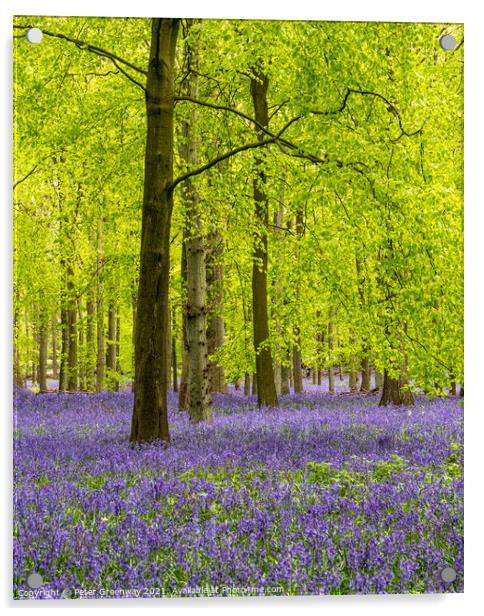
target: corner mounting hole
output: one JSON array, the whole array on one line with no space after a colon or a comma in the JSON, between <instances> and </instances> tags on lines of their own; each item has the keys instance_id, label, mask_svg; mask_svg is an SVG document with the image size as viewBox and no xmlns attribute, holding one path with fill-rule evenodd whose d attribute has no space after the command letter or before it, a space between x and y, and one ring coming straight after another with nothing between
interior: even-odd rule
<instances>
[{"instance_id":1,"label":"corner mounting hole","mask_svg":"<svg viewBox=\"0 0 484 616\"><path fill-rule=\"evenodd\" d=\"M450 51L456 48L456 40L454 36L450 34L445 34L441 36L439 40L441 48L445 50L446 51Z\"/></svg>"},{"instance_id":2,"label":"corner mounting hole","mask_svg":"<svg viewBox=\"0 0 484 616\"><path fill-rule=\"evenodd\" d=\"M25 35L28 42L36 44L41 42L43 37L43 35L42 31L38 28L33 27L35 28L30 28L26 31Z\"/></svg>"}]
</instances>

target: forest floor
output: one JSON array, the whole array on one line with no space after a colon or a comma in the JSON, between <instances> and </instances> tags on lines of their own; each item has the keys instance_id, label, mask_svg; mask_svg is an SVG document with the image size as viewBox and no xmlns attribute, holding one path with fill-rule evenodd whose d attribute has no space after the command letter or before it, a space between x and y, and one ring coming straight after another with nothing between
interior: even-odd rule
<instances>
[{"instance_id":1,"label":"forest floor","mask_svg":"<svg viewBox=\"0 0 484 616\"><path fill-rule=\"evenodd\" d=\"M311 385L306 393L281 398L280 409L258 409L255 399L234 391L214 397L214 422L210 425L191 425L185 414L177 413L175 393L169 399L172 442L169 448L155 444L132 448L128 446L132 405L132 393L34 395L26 390L15 390L14 455L14 596L18 598L137 597L216 595L463 592L463 408L460 398L428 399L418 395L414 408L379 407L377 395L330 395ZM25 581L32 572L40 573L44 585L34 592ZM440 573L448 566L458 573L454 582L444 582Z\"/></svg>"}]
</instances>

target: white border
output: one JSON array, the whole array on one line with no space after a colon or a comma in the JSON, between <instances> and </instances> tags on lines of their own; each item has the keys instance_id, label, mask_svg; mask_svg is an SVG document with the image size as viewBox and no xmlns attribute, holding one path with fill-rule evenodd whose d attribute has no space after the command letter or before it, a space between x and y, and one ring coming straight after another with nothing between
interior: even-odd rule
<instances>
[{"instance_id":1,"label":"white border","mask_svg":"<svg viewBox=\"0 0 484 616\"><path fill-rule=\"evenodd\" d=\"M483 231L484 189L483 185L484 101L482 83L484 79L484 22L479 0L403 0L399 2L361 0L330 2L311 0L296 0L290 3L273 0L246 0L236 5L219 0L175 0L171 2L137 0L130 6L104 0L62 1L3 0L0 10L1 62L1 82L0 142L2 150L0 172L1 202L2 264L0 268L1 318L0 389L3 401L1 408L2 484L3 523L0 535L1 595L5 607L25 611L36 608L89 610L91 614L104 610L146 607L166 611L248 611L260 612L275 609L286 615L300 609L316 614L321 612L376 614L399 612L453 614L459 609L473 615L482 603L480 590L484 580L482 526L482 468L484 404L480 401L484 342L483 337ZM458 595L322 597L249 599L245 600L207 599L164 600L80 601L13 602L9 599L11 592L11 423L11 350L11 169L12 127L11 104L11 23L13 14L37 15L180 16L231 18L323 19L327 20L465 22L465 235L466 287L465 292L466 342L465 511L465 594Z\"/></svg>"}]
</instances>

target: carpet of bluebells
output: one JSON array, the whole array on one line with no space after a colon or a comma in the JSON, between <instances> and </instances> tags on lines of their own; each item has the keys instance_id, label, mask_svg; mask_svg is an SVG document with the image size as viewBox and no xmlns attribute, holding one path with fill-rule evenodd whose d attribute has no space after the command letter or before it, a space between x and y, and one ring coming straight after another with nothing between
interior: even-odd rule
<instances>
[{"instance_id":1,"label":"carpet of bluebells","mask_svg":"<svg viewBox=\"0 0 484 616\"><path fill-rule=\"evenodd\" d=\"M21 598L143 597L221 595L463 592L463 406L458 398L428 400L420 395L413 408L379 407L376 395L331 395L311 387L307 393L282 398L280 409L258 409L254 398L235 392L214 397L215 416L212 425L191 425L185 415L177 413L175 393L169 398L172 445L128 446L132 401L131 393L37 395L26 390L15 390L14 455L14 597ZM32 571L41 574L44 584L34 592L26 582ZM454 582L443 582L441 571L450 566L458 573Z\"/></svg>"}]
</instances>

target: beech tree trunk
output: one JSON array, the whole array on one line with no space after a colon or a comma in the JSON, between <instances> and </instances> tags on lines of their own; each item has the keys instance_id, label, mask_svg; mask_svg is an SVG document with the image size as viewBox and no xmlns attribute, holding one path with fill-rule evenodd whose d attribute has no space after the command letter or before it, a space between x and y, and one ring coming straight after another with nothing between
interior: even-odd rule
<instances>
[{"instance_id":1,"label":"beech tree trunk","mask_svg":"<svg viewBox=\"0 0 484 616\"><path fill-rule=\"evenodd\" d=\"M87 391L92 392L95 388L95 359L96 355L95 334L95 303L91 293L86 303L87 321L86 343L87 347L86 384Z\"/></svg>"},{"instance_id":2,"label":"beech tree trunk","mask_svg":"<svg viewBox=\"0 0 484 616\"><path fill-rule=\"evenodd\" d=\"M223 239L219 230L210 234L207 242L208 246L206 267L207 285L207 293L209 300L209 312L207 322L207 343L209 359L208 363L210 392L217 392L226 393L227 389L224 376L224 367L210 358L218 349L222 347L224 342L225 328L224 319L222 315L223 305L223 278L224 274L223 257Z\"/></svg>"},{"instance_id":3,"label":"beech tree trunk","mask_svg":"<svg viewBox=\"0 0 484 616\"><path fill-rule=\"evenodd\" d=\"M212 410L209 383L208 349L207 344L207 293L206 254L201 205L198 191L194 183L189 179L184 182L182 193L186 210L187 237L185 242L187 270L187 290L186 315L189 362L189 387L190 395L188 409L189 416L192 422L212 421ZM189 170L198 165L198 138L196 134L197 114L193 106L188 121L182 123L182 142L180 146L180 153ZM186 44L187 64L194 69L183 83L186 96L198 99L198 76L196 72L198 65L198 50ZM190 19L188 23L189 29L192 23Z\"/></svg>"},{"instance_id":4,"label":"beech tree trunk","mask_svg":"<svg viewBox=\"0 0 484 616\"><path fill-rule=\"evenodd\" d=\"M172 334L171 338L172 350L171 354L172 366L173 392L178 392L178 373L177 358L176 337L175 333L176 329L176 310L173 305L172 314L172 328L171 326Z\"/></svg>"},{"instance_id":5,"label":"beech tree trunk","mask_svg":"<svg viewBox=\"0 0 484 616\"><path fill-rule=\"evenodd\" d=\"M402 405L409 406L415 403L414 394L410 391L401 390L403 386L408 384L408 380L404 375L397 378L390 377L386 369L384 373L383 389L381 398L379 404L381 406L386 406L389 404Z\"/></svg>"},{"instance_id":6,"label":"beech tree trunk","mask_svg":"<svg viewBox=\"0 0 484 616\"><path fill-rule=\"evenodd\" d=\"M185 300L182 312L182 366L179 389L178 410L181 412L188 410L189 402L189 390L188 386L189 380L189 351L187 333L186 300L186 285L187 275L186 252L186 228L184 228L183 235L182 249L181 266L181 292L182 296Z\"/></svg>"},{"instance_id":7,"label":"beech tree trunk","mask_svg":"<svg viewBox=\"0 0 484 616\"><path fill-rule=\"evenodd\" d=\"M263 168L263 162L260 158L256 158L257 175L253 182L253 190L255 206L255 216L256 228L254 235L252 287L253 336L256 359L257 393L258 405L277 406L278 402L274 380L273 366L271 350L268 344L269 338L268 310L267 305L267 280L268 258L267 250L268 200L264 190L266 178ZM256 121L264 127L268 127L268 114L267 93L269 82L267 75L254 69L254 75L251 79L251 93ZM263 134L258 129L257 133L259 142L263 140Z\"/></svg>"},{"instance_id":8,"label":"beech tree trunk","mask_svg":"<svg viewBox=\"0 0 484 616\"><path fill-rule=\"evenodd\" d=\"M77 358L78 354L77 323L77 308L75 294L75 289L73 279L74 273L70 264L67 267L67 281L68 303L67 318L68 316L68 337L69 343L68 347L67 376L67 390L74 393L78 388L78 373Z\"/></svg>"},{"instance_id":9,"label":"beech tree trunk","mask_svg":"<svg viewBox=\"0 0 484 616\"><path fill-rule=\"evenodd\" d=\"M376 371L375 372L375 387L378 391L379 390L383 387L384 380L384 377L380 372Z\"/></svg>"},{"instance_id":10,"label":"beech tree trunk","mask_svg":"<svg viewBox=\"0 0 484 616\"><path fill-rule=\"evenodd\" d=\"M335 393L335 385L333 359L334 340L333 333L333 328L334 310L332 306L329 307L328 326L328 351L330 366L329 364L328 370L329 392L333 394Z\"/></svg>"},{"instance_id":11,"label":"beech tree trunk","mask_svg":"<svg viewBox=\"0 0 484 616\"><path fill-rule=\"evenodd\" d=\"M297 327L294 329L296 338L296 343L293 347L292 351L293 369L294 394L302 393L304 390L303 385L302 368L301 363L302 363L300 347L300 339L299 328Z\"/></svg>"},{"instance_id":12,"label":"beech tree trunk","mask_svg":"<svg viewBox=\"0 0 484 616\"><path fill-rule=\"evenodd\" d=\"M54 319L51 326L52 328L52 375L53 379L57 379L59 375L58 372L58 367L57 344L57 326L56 319Z\"/></svg>"},{"instance_id":13,"label":"beech tree trunk","mask_svg":"<svg viewBox=\"0 0 484 616\"><path fill-rule=\"evenodd\" d=\"M67 378L68 370L67 366L68 360L69 338L69 321L67 308L64 304L61 310L61 355L60 362L59 385L59 391L63 392L67 390Z\"/></svg>"},{"instance_id":14,"label":"beech tree trunk","mask_svg":"<svg viewBox=\"0 0 484 616\"><path fill-rule=\"evenodd\" d=\"M362 377L360 391L366 393L370 391L371 369L369 359L367 356L364 356L361 363L361 373Z\"/></svg>"},{"instance_id":15,"label":"beech tree trunk","mask_svg":"<svg viewBox=\"0 0 484 616\"><path fill-rule=\"evenodd\" d=\"M284 365L281 365L281 395L289 395L290 393L290 375L291 371L289 367Z\"/></svg>"},{"instance_id":16,"label":"beech tree trunk","mask_svg":"<svg viewBox=\"0 0 484 616\"><path fill-rule=\"evenodd\" d=\"M179 19L162 19L154 18L152 24L150 55L146 85L147 135L145 153L145 167L142 215L142 233L140 257L140 270L136 317L135 360L136 365L134 403L130 441L140 443L160 439L166 442L170 440L167 415L167 374L166 329L168 324L169 254L171 219L173 205L172 184L173 176L174 65Z\"/></svg>"},{"instance_id":17,"label":"beech tree trunk","mask_svg":"<svg viewBox=\"0 0 484 616\"><path fill-rule=\"evenodd\" d=\"M117 355L116 348L117 344L116 337L116 314L114 301L110 300L108 308L108 321L107 344L106 366L111 372L116 372L117 368ZM117 391L119 387L117 379L112 373L109 377L109 389Z\"/></svg>"},{"instance_id":18,"label":"beech tree trunk","mask_svg":"<svg viewBox=\"0 0 484 616\"><path fill-rule=\"evenodd\" d=\"M244 396L246 396L250 395L250 387L251 383L250 378L250 374L246 372L244 375L244 391L243 389Z\"/></svg>"},{"instance_id":19,"label":"beech tree trunk","mask_svg":"<svg viewBox=\"0 0 484 616\"><path fill-rule=\"evenodd\" d=\"M41 314L39 316L39 329L38 334L39 352L38 380L40 393L47 393L48 390L47 385L47 369L48 347L48 328L45 319L45 315Z\"/></svg>"},{"instance_id":20,"label":"beech tree trunk","mask_svg":"<svg viewBox=\"0 0 484 616\"><path fill-rule=\"evenodd\" d=\"M104 265L103 248L103 220L99 218L97 228L97 275L96 286L97 290L96 307L96 329L97 347L96 370L96 392L101 392L104 386L105 361L104 344L104 288L102 274L102 270Z\"/></svg>"}]
</instances>

